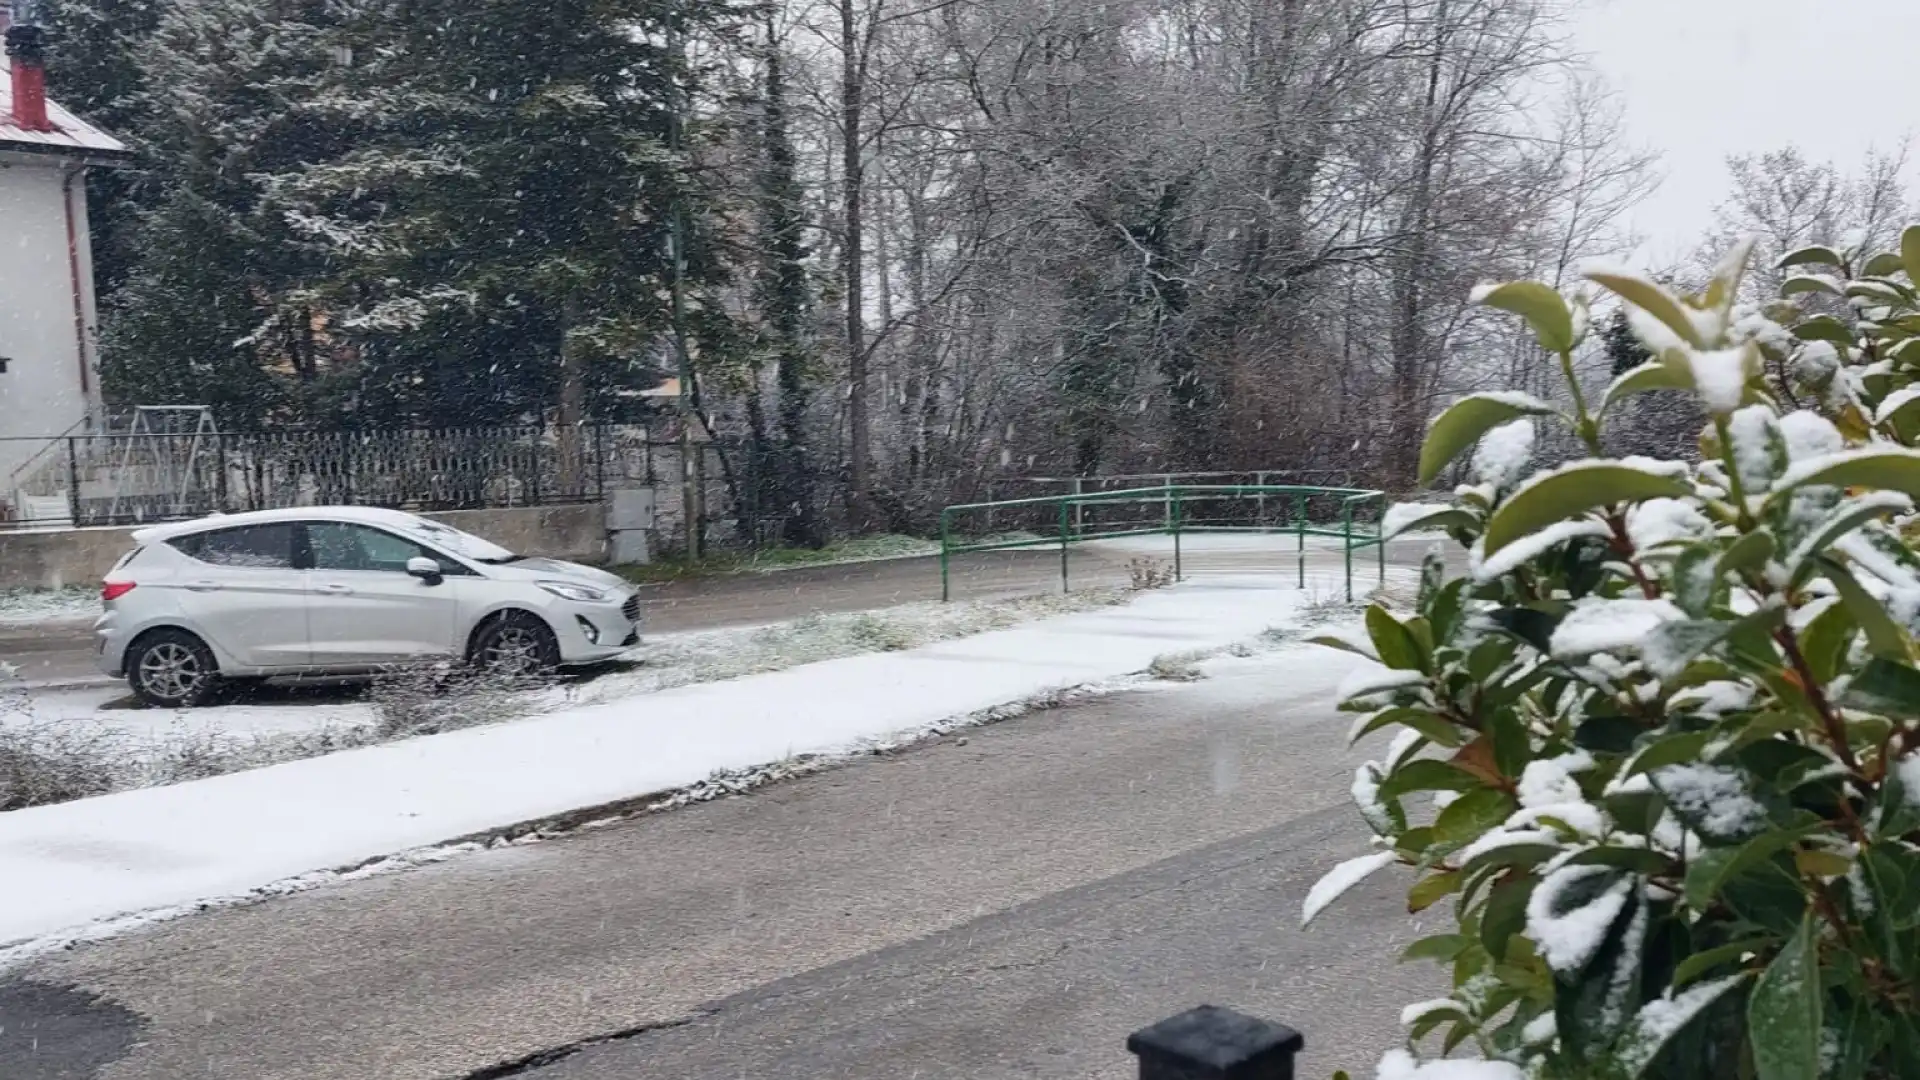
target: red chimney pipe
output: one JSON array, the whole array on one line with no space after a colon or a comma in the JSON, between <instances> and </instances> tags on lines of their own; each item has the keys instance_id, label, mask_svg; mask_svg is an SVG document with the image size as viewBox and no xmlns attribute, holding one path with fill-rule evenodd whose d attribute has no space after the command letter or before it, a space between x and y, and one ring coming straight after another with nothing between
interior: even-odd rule
<instances>
[{"instance_id":1,"label":"red chimney pipe","mask_svg":"<svg viewBox=\"0 0 1920 1080\"><path fill-rule=\"evenodd\" d=\"M28 131L44 132L55 130L48 118L45 88L45 33L42 28L29 24L10 25L5 31L5 47L10 63L13 124Z\"/></svg>"}]
</instances>

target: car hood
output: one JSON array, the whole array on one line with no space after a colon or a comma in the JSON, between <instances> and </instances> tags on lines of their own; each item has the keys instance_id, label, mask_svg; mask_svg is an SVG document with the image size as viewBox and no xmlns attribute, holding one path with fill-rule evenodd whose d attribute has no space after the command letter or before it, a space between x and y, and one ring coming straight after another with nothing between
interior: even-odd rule
<instances>
[{"instance_id":1,"label":"car hood","mask_svg":"<svg viewBox=\"0 0 1920 1080\"><path fill-rule=\"evenodd\" d=\"M603 589L626 585L625 580L616 575L600 569L576 563L541 557L530 557L509 564L487 565L484 570L488 576L497 580L533 581L538 580L562 580L580 583Z\"/></svg>"}]
</instances>

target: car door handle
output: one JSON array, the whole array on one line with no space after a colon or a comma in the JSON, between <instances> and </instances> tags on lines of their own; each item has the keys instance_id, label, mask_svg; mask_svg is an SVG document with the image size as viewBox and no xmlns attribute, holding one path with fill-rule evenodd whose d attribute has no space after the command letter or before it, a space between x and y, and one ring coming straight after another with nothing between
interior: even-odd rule
<instances>
[{"instance_id":1,"label":"car door handle","mask_svg":"<svg viewBox=\"0 0 1920 1080\"><path fill-rule=\"evenodd\" d=\"M219 582L208 580L201 580L188 583L185 587L190 591L201 592L219 591L223 587Z\"/></svg>"},{"instance_id":2,"label":"car door handle","mask_svg":"<svg viewBox=\"0 0 1920 1080\"><path fill-rule=\"evenodd\" d=\"M351 586L339 583L322 583L315 586L315 591L335 595L351 595L354 591Z\"/></svg>"}]
</instances>

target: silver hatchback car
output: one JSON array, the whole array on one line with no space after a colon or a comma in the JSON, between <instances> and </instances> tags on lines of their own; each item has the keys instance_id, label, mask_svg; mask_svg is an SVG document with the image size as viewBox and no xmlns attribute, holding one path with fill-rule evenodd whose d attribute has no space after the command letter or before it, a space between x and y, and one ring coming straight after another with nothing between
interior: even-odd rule
<instances>
[{"instance_id":1,"label":"silver hatchback car","mask_svg":"<svg viewBox=\"0 0 1920 1080\"><path fill-rule=\"evenodd\" d=\"M134 545L102 582L103 615L95 623L101 669L126 678L138 696L154 706L183 707L205 703L221 686L281 676L368 674L426 661L456 659L515 676L614 659L639 642L641 605L634 587L611 573L574 563L520 556L487 541L411 513L360 507L320 507L241 513L163 525L134 532Z\"/></svg>"}]
</instances>

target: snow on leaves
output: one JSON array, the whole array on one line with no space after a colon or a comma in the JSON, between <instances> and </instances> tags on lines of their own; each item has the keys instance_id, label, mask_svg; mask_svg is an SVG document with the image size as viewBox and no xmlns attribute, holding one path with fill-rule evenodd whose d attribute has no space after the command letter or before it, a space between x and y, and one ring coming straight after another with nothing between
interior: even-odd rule
<instances>
[{"instance_id":1,"label":"snow on leaves","mask_svg":"<svg viewBox=\"0 0 1920 1080\"><path fill-rule=\"evenodd\" d=\"M1615 391L1689 390L1710 414L1700 462L1605 457L1606 408L1594 415L1570 386L1562 415L1495 398L1473 407L1482 418L1524 413L1479 430L1480 484L1394 514L1395 526L1432 522L1468 550L1469 574L1428 574L1412 609L1368 620L1377 655L1390 663L1345 687L1358 732L1399 730L1387 759L1361 767L1353 792L1377 839L1361 868L1397 861L1416 870L1408 908L1424 912L1451 898L1457 926L1414 942L1407 955L1449 964L1455 983L1448 997L1408 1007L1409 1047L1381 1062L1382 1077L1656 1076L1705 1080L1749 1060L1763 1079L1906 1074L1907 1057L1890 1033L1912 1023L1909 991L1872 973L1911 969L1910 891L1920 853L1903 839L1920 830L1920 523L1920 300L1908 272L1920 268L1920 226L1894 252L1832 251L1833 289L1810 287L1784 304L1736 305L1746 250L1736 251L1697 296L1601 267L1588 276L1620 298L1653 361L1630 371ZM1526 477L1541 426L1563 425L1593 456ZM1559 334L1558 308L1541 289L1504 287L1497 305ZM1447 1059L1461 1045L1482 1061Z\"/></svg>"}]
</instances>

